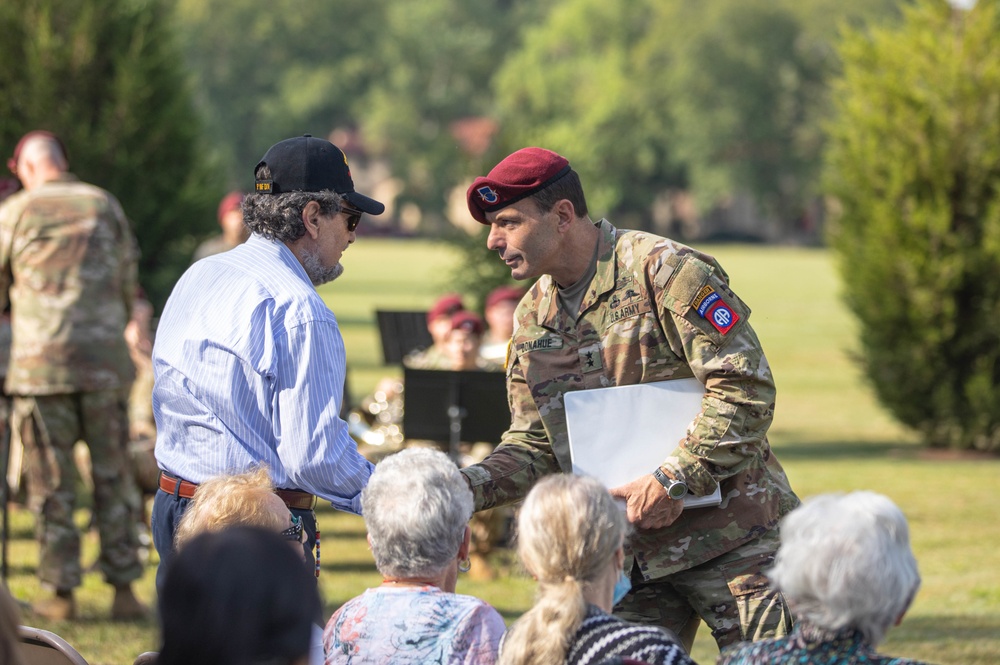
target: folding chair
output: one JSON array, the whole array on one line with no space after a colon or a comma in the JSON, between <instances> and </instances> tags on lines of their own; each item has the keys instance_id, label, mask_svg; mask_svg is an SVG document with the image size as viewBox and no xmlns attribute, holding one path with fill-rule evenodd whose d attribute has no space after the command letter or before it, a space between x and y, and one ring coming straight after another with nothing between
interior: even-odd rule
<instances>
[{"instance_id":1,"label":"folding chair","mask_svg":"<svg viewBox=\"0 0 1000 665\"><path fill-rule=\"evenodd\" d=\"M54 633L44 630L26 626L19 626L19 633L21 644L21 651L27 665L88 665L87 661L71 646L63 639Z\"/></svg>"}]
</instances>

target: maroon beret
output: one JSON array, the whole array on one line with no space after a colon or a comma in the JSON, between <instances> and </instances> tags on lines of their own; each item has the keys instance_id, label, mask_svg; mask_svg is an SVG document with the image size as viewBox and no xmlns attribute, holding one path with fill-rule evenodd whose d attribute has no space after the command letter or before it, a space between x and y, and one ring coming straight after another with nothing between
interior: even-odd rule
<instances>
[{"instance_id":1,"label":"maroon beret","mask_svg":"<svg viewBox=\"0 0 1000 665\"><path fill-rule=\"evenodd\" d=\"M475 313L468 311L459 311L452 316L451 321L451 330L463 330L481 336L484 330L484 324L481 318Z\"/></svg>"},{"instance_id":2,"label":"maroon beret","mask_svg":"<svg viewBox=\"0 0 1000 665\"><path fill-rule=\"evenodd\" d=\"M427 320L428 324L440 317L450 317L464 308L461 298L458 294L446 294L438 299L427 313Z\"/></svg>"},{"instance_id":3,"label":"maroon beret","mask_svg":"<svg viewBox=\"0 0 1000 665\"><path fill-rule=\"evenodd\" d=\"M234 191L227 194L221 201L217 210L217 219L221 222L224 216L228 213L235 210L239 210L244 196L243 192L238 191Z\"/></svg>"},{"instance_id":4,"label":"maroon beret","mask_svg":"<svg viewBox=\"0 0 1000 665\"><path fill-rule=\"evenodd\" d=\"M526 291L524 288L510 285L504 285L496 288L489 293L485 301L485 308L488 309L503 301L508 301L520 302Z\"/></svg>"},{"instance_id":5,"label":"maroon beret","mask_svg":"<svg viewBox=\"0 0 1000 665\"><path fill-rule=\"evenodd\" d=\"M481 223L486 224L485 213L500 210L541 190L551 184L571 170L568 160L555 152L535 147L528 147L517 151L507 157L494 167L487 176L477 178L467 190L467 201L471 216Z\"/></svg>"}]
</instances>

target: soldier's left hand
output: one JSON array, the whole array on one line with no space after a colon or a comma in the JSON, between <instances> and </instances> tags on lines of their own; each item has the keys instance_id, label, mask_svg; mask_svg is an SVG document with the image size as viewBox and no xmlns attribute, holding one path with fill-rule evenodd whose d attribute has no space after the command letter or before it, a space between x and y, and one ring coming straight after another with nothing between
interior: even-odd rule
<instances>
[{"instance_id":1,"label":"soldier's left hand","mask_svg":"<svg viewBox=\"0 0 1000 665\"><path fill-rule=\"evenodd\" d=\"M627 520L641 529L654 529L666 527L673 523L679 516L683 509L683 501L670 499L663 487L652 475L645 475L635 480L610 490L612 496L626 501L627 509Z\"/></svg>"}]
</instances>

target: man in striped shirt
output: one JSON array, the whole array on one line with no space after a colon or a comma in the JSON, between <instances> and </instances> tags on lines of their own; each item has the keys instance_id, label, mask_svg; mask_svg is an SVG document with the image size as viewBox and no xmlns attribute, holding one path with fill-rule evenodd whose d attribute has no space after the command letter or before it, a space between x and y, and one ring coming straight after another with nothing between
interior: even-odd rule
<instances>
[{"instance_id":1,"label":"man in striped shirt","mask_svg":"<svg viewBox=\"0 0 1000 665\"><path fill-rule=\"evenodd\" d=\"M163 311L153 352L155 380L152 403L157 426L156 458L162 474L152 513L154 543L160 555L159 584L172 551L174 530L197 484L217 475L266 464L278 493L307 530L307 560L311 566L315 537L314 498L324 499L340 510L360 514L360 494L373 468L359 453L340 414L345 375L345 349L336 318L313 288L342 274L341 255L356 238L355 231L363 213L382 214L384 205L355 191L345 154L330 142L306 135L272 145L255 169L256 190L243 201L244 220L252 234L245 244L193 264L179 280Z\"/></svg>"}]
</instances>

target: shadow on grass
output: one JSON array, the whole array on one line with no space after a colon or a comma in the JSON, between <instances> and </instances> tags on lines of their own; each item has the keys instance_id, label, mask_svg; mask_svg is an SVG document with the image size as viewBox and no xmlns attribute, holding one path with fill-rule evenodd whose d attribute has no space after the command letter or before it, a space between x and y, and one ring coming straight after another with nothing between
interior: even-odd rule
<instances>
[{"instance_id":1,"label":"shadow on grass","mask_svg":"<svg viewBox=\"0 0 1000 665\"><path fill-rule=\"evenodd\" d=\"M870 459L884 457L917 459L922 448L911 444L893 442L843 441L809 441L793 440L773 443L773 449L781 461L797 460L831 460Z\"/></svg>"},{"instance_id":2,"label":"shadow on grass","mask_svg":"<svg viewBox=\"0 0 1000 665\"><path fill-rule=\"evenodd\" d=\"M890 631L887 635L892 645L904 645L910 643L922 643L946 641L953 642L988 640L1000 642L1000 615L956 615L930 616L924 615L906 618L901 626Z\"/></svg>"},{"instance_id":3,"label":"shadow on grass","mask_svg":"<svg viewBox=\"0 0 1000 665\"><path fill-rule=\"evenodd\" d=\"M910 442L862 441L857 440L841 441L807 441L791 439L771 443L780 460L811 461L828 461L888 458L898 460L912 460L936 463L959 462L987 462L1000 461L1000 455L983 451L942 448L934 448Z\"/></svg>"},{"instance_id":4,"label":"shadow on grass","mask_svg":"<svg viewBox=\"0 0 1000 665\"><path fill-rule=\"evenodd\" d=\"M17 575L33 576L36 572L36 566L27 563L15 562L8 558L7 569L8 577L19 576Z\"/></svg>"},{"instance_id":5,"label":"shadow on grass","mask_svg":"<svg viewBox=\"0 0 1000 665\"><path fill-rule=\"evenodd\" d=\"M364 541L366 537L367 532L362 522L360 526L356 528L339 526L335 527L331 527L327 525L321 525L321 532L324 548L328 539L336 539L340 542L347 540L355 540Z\"/></svg>"},{"instance_id":6,"label":"shadow on grass","mask_svg":"<svg viewBox=\"0 0 1000 665\"><path fill-rule=\"evenodd\" d=\"M324 556L321 565L321 575L325 573L332 574L349 573L376 573L374 562L359 562L343 561L326 564L326 556Z\"/></svg>"}]
</instances>

